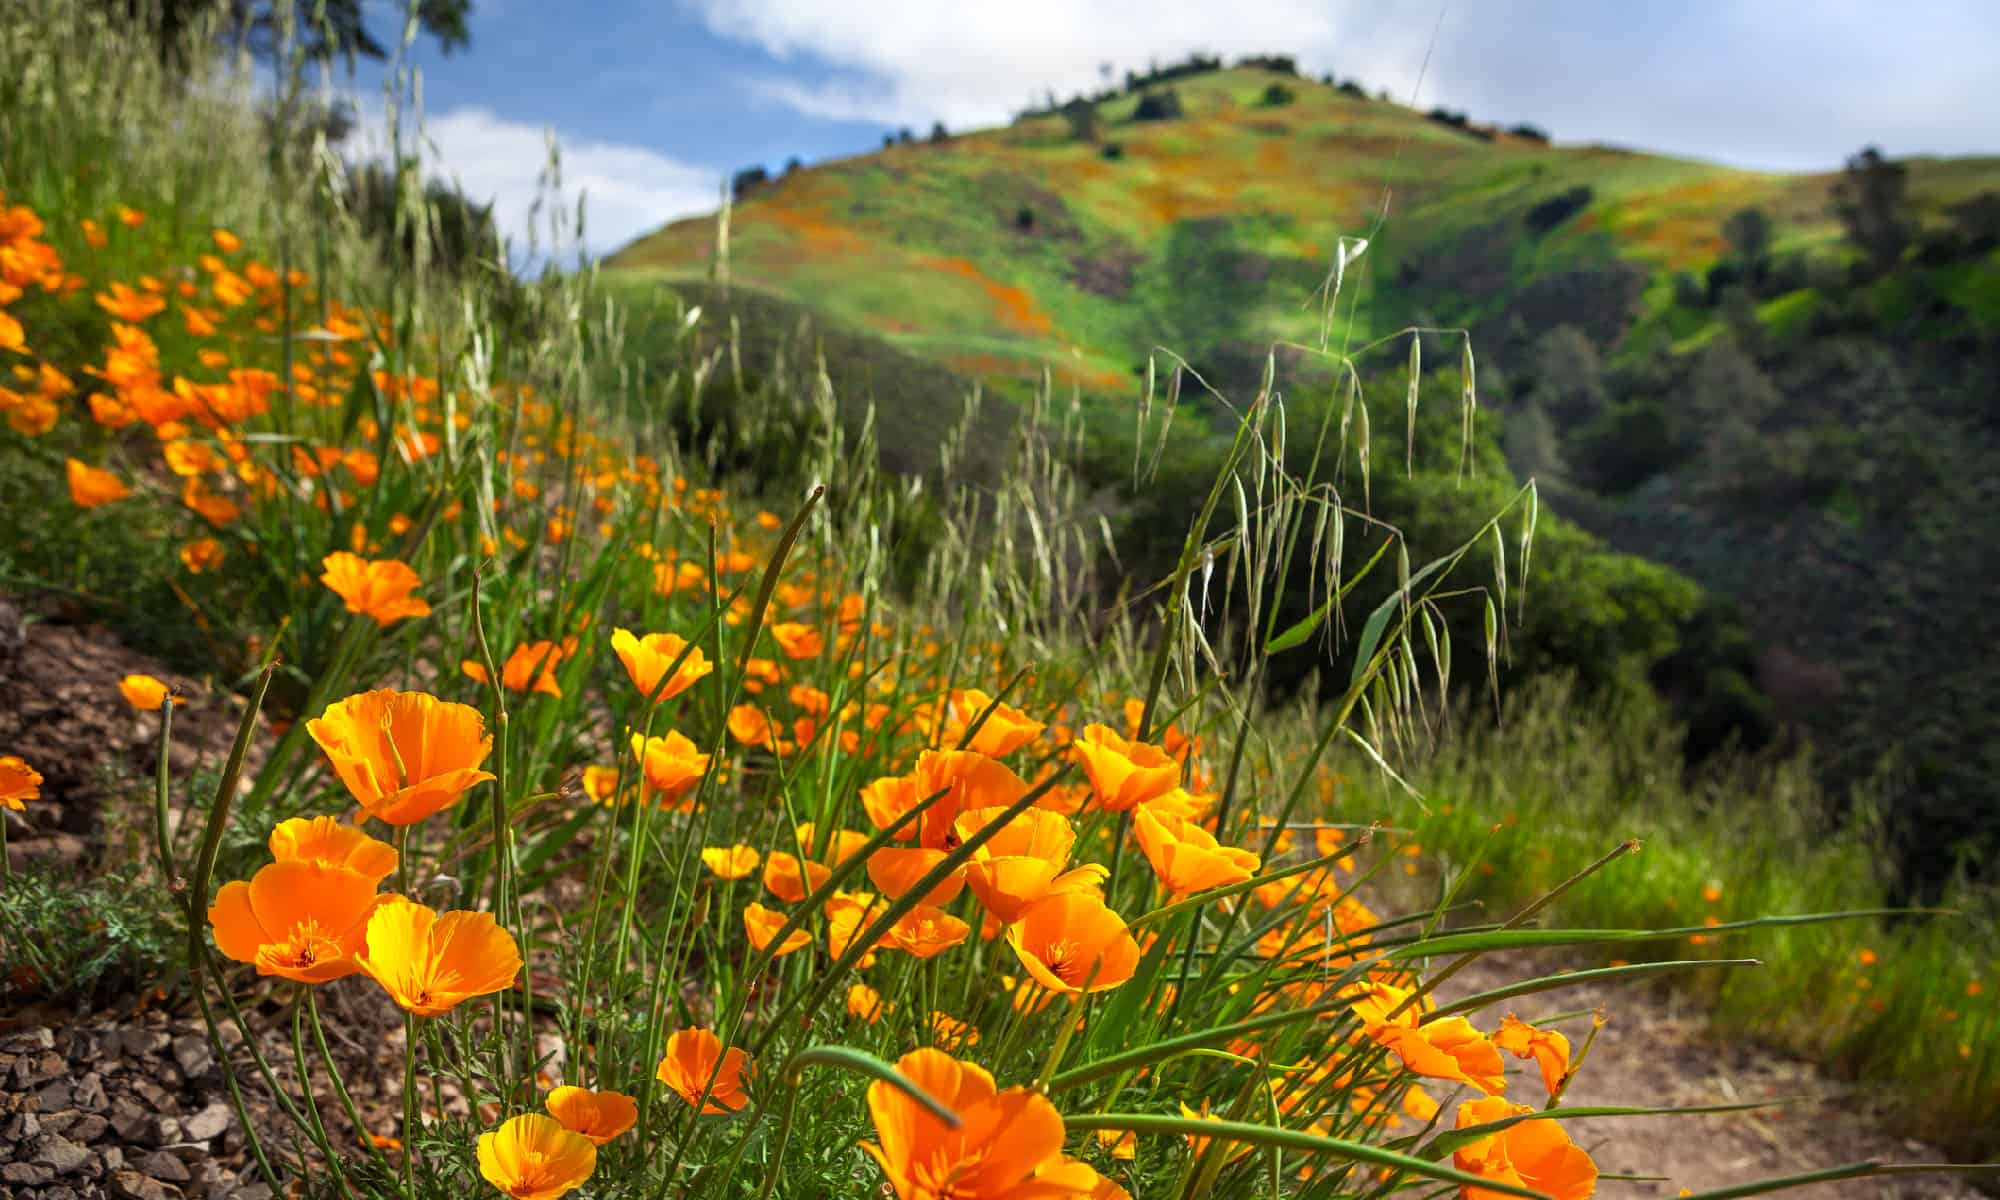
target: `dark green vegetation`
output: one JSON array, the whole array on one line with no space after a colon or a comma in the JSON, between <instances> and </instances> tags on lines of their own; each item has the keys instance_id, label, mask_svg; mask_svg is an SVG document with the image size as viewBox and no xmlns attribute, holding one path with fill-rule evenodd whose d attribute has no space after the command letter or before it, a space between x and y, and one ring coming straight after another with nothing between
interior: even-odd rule
<instances>
[{"instance_id":1,"label":"dark green vegetation","mask_svg":"<svg viewBox=\"0 0 2000 1200\"><path fill-rule=\"evenodd\" d=\"M1810 733L1825 777L1839 789L1868 781L1881 796L1909 879L1925 888L1990 861L2000 840L1995 750L1977 731L2000 697L1980 653L2000 631L1981 584L1996 578L1993 392L2000 375L2000 160L1886 162L1859 156L1848 171L1784 177L1601 147L1551 147L1541 129L1486 127L1457 112L1423 113L1291 74L1282 62L1229 70L1207 60L1097 98L1051 105L1009 126L789 172L745 192L719 263L714 218L678 222L612 256L608 278L630 296L667 284L702 296L784 330L809 317L853 412L873 401L885 460L920 464L959 411L952 376L1021 403L1046 369L1091 425L1087 475L1103 490L1124 563L1142 584L1175 548L1150 534L1182 526L1192 487L1215 463L1224 405L1248 403L1270 361L1297 430L1330 404L1353 412L1339 485L1347 506L1402 528L1417 562L1456 543L1522 479L1534 477L1544 500L1529 603L1506 630L1512 670L1578 673L1595 692L1648 684L1673 703L1696 759L1724 745L1789 747ZM1153 486L1133 487L1134 460L1151 461L1174 362L1191 368ZM1478 366L1476 431L1458 454L1463 337L1468 329ZM1422 334L1415 456L1404 456L1409 328ZM1476 646L1484 604L1468 596L1457 643ZM1355 525L1347 553L1358 564L1380 544ZM1151 425L1136 419L1151 360L1156 386ZM1345 353L1369 387L1352 398L1345 387ZM1460 655L1461 680L1478 684L1485 664ZM1374 467L1365 486L1355 464L1363 442Z\"/></svg>"}]
</instances>

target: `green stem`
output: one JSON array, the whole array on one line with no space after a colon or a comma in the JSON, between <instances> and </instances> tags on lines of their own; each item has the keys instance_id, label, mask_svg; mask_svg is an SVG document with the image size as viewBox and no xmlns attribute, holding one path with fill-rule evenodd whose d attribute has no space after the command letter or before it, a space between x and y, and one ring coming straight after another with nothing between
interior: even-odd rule
<instances>
[{"instance_id":1,"label":"green stem","mask_svg":"<svg viewBox=\"0 0 2000 1200\"><path fill-rule=\"evenodd\" d=\"M171 835L168 826L170 795L169 770L169 753L174 699L170 694L161 706L162 722L155 793L156 846L164 885L171 891L176 875ZM0 843L0 859L4 859L4 843Z\"/></svg>"},{"instance_id":2,"label":"green stem","mask_svg":"<svg viewBox=\"0 0 2000 1200\"><path fill-rule=\"evenodd\" d=\"M309 989L305 993L307 1014L317 1047L324 1062L338 1098L357 1136L367 1147L386 1178L396 1181L396 1171L372 1135L348 1089L332 1055L324 1030L314 992ZM398 1183L398 1194L407 1196Z\"/></svg>"}]
</instances>

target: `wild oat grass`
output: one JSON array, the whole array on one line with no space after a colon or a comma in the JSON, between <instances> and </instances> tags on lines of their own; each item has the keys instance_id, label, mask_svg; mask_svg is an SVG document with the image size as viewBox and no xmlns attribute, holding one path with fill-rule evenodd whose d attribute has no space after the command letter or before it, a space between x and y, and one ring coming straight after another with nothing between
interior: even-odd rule
<instances>
[{"instance_id":1,"label":"wild oat grass","mask_svg":"<svg viewBox=\"0 0 2000 1200\"><path fill-rule=\"evenodd\" d=\"M1003 448L998 486L935 491L877 474L868 426L848 436L824 375L763 397L801 436L792 450L810 488L755 497L690 469L728 447L676 444L669 415L747 396L740 362L701 347L696 312L664 370L626 369L616 315L583 334L591 272L544 278L501 325L493 285L430 271L415 163L396 164L414 251L384 255L340 208L339 160L297 127L296 71L258 132L222 79L173 80L145 66L143 46L73 0L35 0L0 17L0 47L16 68L0 150L9 347L3 475L57 496L11 553L88 598L115 572L63 565L45 531L119 549L119 573L165 579L170 605L127 615L196 630L214 676L246 703L221 779L199 793L167 769L173 706L133 702L162 723L153 896L183 932L189 993L219 1045L251 1004L289 1020L289 1047L243 1036L229 1084L268 1103L275 1125L248 1125L250 1154L274 1187L335 1196L766 1196L1361 1195L1458 1185L1472 1194L1587 1196L1600 1176L1566 1130L1617 1109L1566 1109L1560 1097L1588 1048L1490 1014L1491 994L1436 1008L1428 990L1490 948L1597 940L1537 925L1548 904L1648 859L1632 843L1564 844L1543 893L1504 922L1448 929L1442 918L1469 876L1449 869L1445 903L1402 916L1380 914L1366 880L1403 854L1336 808L1336 768L1405 771L1451 652L1438 605L1471 594L1490 614L1485 660L1529 567L1536 497L1526 489L1442 560L1414 564L1393 541L1364 570L1396 576L1390 600L1344 624L1337 547L1354 519L1333 466L1367 450L1365 408L1292 431L1276 376L1248 401L1173 573L1100 612L1108 539L1071 472L1081 420L1043 395ZM329 1050L318 988L362 976L402 1013L399 1117L370 1125ZM1330 699L1273 710L1258 686L1281 656L1319 654L1338 628L1351 633L1358 665ZM1294 562L1321 563L1308 619L1280 629L1274 584ZM1707 952L1594 972L1598 980L1747 967ZM247 138L166 150L211 115ZM1291 437L1324 447L1303 477L1284 468ZM284 1088L269 1055L329 1088ZM941 453L962 462L977 401ZM1507 1055L1537 1061L1539 1081L1506 1080ZM1505 997L1564 987L1555 976L1520 981Z\"/></svg>"}]
</instances>

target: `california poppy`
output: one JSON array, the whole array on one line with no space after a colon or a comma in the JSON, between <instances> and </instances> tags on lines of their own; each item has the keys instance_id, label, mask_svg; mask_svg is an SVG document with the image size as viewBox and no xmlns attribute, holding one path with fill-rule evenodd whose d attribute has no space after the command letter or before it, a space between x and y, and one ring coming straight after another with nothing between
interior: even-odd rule
<instances>
[{"instance_id":1,"label":"california poppy","mask_svg":"<svg viewBox=\"0 0 2000 1200\"><path fill-rule=\"evenodd\" d=\"M879 992L865 983L856 982L849 987L846 994L846 1011L851 1018L859 1019L871 1025L877 1021L885 1010L885 1004Z\"/></svg>"},{"instance_id":2,"label":"california poppy","mask_svg":"<svg viewBox=\"0 0 2000 1200\"><path fill-rule=\"evenodd\" d=\"M952 825L959 811L972 808L1006 808L1019 800L1029 787L1014 771L988 756L972 751L923 751L911 776L911 803L920 803L941 792L945 793L919 817L919 843L926 848L951 850L959 844Z\"/></svg>"},{"instance_id":3,"label":"california poppy","mask_svg":"<svg viewBox=\"0 0 2000 1200\"><path fill-rule=\"evenodd\" d=\"M399 854L393 846L367 835L351 825L327 816L310 818L292 818L279 823L271 832L267 843L274 860L308 862L355 871L378 883L396 870Z\"/></svg>"},{"instance_id":4,"label":"california poppy","mask_svg":"<svg viewBox=\"0 0 2000 1200\"><path fill-rule=\"evenodd\" d=\"M1194 822L1171 813L1156 813L1152 804L1140 804L1134 810L1134 833L1162 884L1176 896L1249 880L1260 867L1260 858L1250 851L1220 845L1214 835Z\"/></svg>"},{"instance_id":5,"label":"california poppy","mask_svg":"<svg viewBox=\"0 0 2000 1200\"><path fill-rule=\"evenodd\" d=\"M1497 1047L1520 1058L1533 1058L1536 1062L1546 1089L1551 1098L1556 1095L1569 1071L1570 1049L1568 1039L1559 1031L1539 1029L1520 1020L1509 1013L1491 1039Z\"/></svg>"},{"instance_id":6,"label":"california poppy","mask_svg":"<svg viewBox=\"0 0 2000 1200\"><path fill-rule=\"evenodd\" d=\"M509 690L545 694L560 698L562 693L555 673L567 654L568 646L545 640L523 643L515 647L501 667L502 684ZM467 663L467 673L482 683L488 682L483 665Z\"/></svg>"},{"instance_id":7,"label":"california poppy","mask_svg":"<svg viewBox=\"0 0 2000 1200\"><path fill-rule=\"evenodd\" d=\"M1496 1046L1461 1016L1425 1022L1421 1018L1422 1005L1410 1002L1411 990L1380 982L1353 985L1343 991L1370 1038L1394 1052L1406 1068L1416 1074L1469 1084L1493 1096L1504 1092L1504 1063Z\"/></svg>"},{"instance_id":8,"label":"california poppy","mask_svg":"<svg viewBox=\"0 0 2000 1200\"><path fill-rule=\"evenodd\" d=\"M568 1129L554 1117L526 1113L503 1122L496 1130L478 1135L476 1153L482 1178L515 1200L553 1200L582 1185L594 1172L598 1150L589 1138Z\"/></svg>"},{"instance_id":9,"label":"california poppy","mask_svg":"<svg viewBox=\"0 0 2000 1200\"><path fill-rule=\"evenodd\" d=\"M1587 1152L1574 1145L1557 1121L1545 1118L1524 1120L1456 1150L1453 1162L1458 1168L1501 1183L1532 1189L1559 1200L1586 1200L1594 1191L1599 1172ZM1495 1095L1462 1103L1457 1113L1456 1128L1463 1129L1533 1112L1529 1106L1513 1104ZM1466 1185L1460 1190L1464 1200L1501 1200L1502 1193Z\"/></svg>"},{"instance_id":10,"label":"california poppy","mask_svg":"<svg viewBox=\"0 0 2000 1200\"><path fill-rule=\"evenodd\" d=\"M948 856L946 851L939 849L884 847L872 852L865 867L872 883L891 899L899 899ZM963 868L950 872L927 892L921 903L928 905L945 905L955 899L965 887L965 872Z\"/></svg>"},{"instance_id":11,"label":"california poppy","mask_svg":"<svg viewBox=\"0 0 2000 1200\"><path fill-rule=\"evenodd\" d=\"M1162 795L1179 785L1181 765L1159 748L1145 742L1129 741L1101 723L1086 726L1082 737L1072 743L1073 752L1088 777L1099 805L1110 811L1124 811Z\"/></svg>"},{"instance_id":12,"label":"california poppy","mask_svg":"<svg viewBox=\"0 0 2000 1200\"><path fill-rule=\"evenodd\" d=\"M633 1098L615 1091L564 1086L553 1089L546 1098L545 1107L566 1129L586 1137L596 1146L602 1146L628 1130L637 1122L637 1108Z\"/></svg>"},{"instance_id":13,"label":"california poppy","mask_svg":"<svg viewBox=\"0 0 2000 1200\"><path fill-rule=\"evenodd\" d=\"M734 1046L725 1049L715 1033L707 1029L683 1029L668 1037L664 1055L657 1067L656 1077L691 1105L701 1102L701 1113L707 1115L741 1111L749 1101L744 1089L744 1077L751 1063L744 1051Z\"/></svg>"},{"instance_id":14,"label":"california poppy","mask_svg":"<svg viewBox=\"0 0 2000 1200\"><path fill-rule=\"evenodd\" d=\"M717 877L726 880L742 879L758 868L760 854L753 846L735 845L730 847L704 848L701 852L701 858L705 866Z\"/></svg>"},{"instance_id":15,"label":"california poppy","mask_svg":"<svg viewBox=\"0 0 2000 1200\"><path fill-rule=\"evenodd\" d=\"M664 806L672 806L689 793L707 772L711 756L700 752L692 741L677 731L669 731L664 737L646 737L638 733L631 734L630 745L641 767L649 795Z\"/></svg>"},{"instance_id":16,"label":"california poppy","mask_svg":"<svg viewBox=\"0 0 2000 1200\"><path fill-rule=\"evenodd\" d=\"M940 908L920 904L898 919L888 930L888 943L919 958L931 958L963 942L971 933L969 924Z\"/></svg>"},{"instance_id":17,"label":"california poppy","mask_svg":"<svg viewBox=\"0 0 2000 1200\"><path fill-rule=\"evenodd\" d=\"M793 854L774 852L766 856L762 878L764 885L779 899L787 903L797 903L821 886L831 874L831 869L819 863L808 861L802 862Z\"/></svg>"},{"instance_id":18,"label":"california poppy","mask_svg":"<svg viewBox=\"0 0 2000 1200\"><path fill-rule=\"evenodd\" d=\"M16 811L25 811L24 801L39 799L39 789L44 777L19 756L9 755L0 758L0 806Z\"/></svg>"},{"instance_id":19,"label":"california poppy","mask_svg":"<svg viewBox=\"0 0 2000 1200\"><path fill-rule=\"evenodd\" d=\"M692 647L680 636L669 633L651 633L640 637L620 628L614 630L611 640L613 650L624 665L629 676L643 698L662 700L676 696L713 671L713 666L698 646ZM687 656L667 679L667 670L684 651Z\"/></svg>"},{"instance_id":20,"label":"california poppy","mask_svg":"<svg viewBox=\"0 0 2000 1200\"><path fill-rule=\"evenodd\" d=\"M319 744L356 802L371 816L393 825L410 825L456 803L468 788L495 777L479 767L491 749L492 739L484 734L482 714L470 706L442 701L425 693L379 689L350 696L329 706L321 717L307 722L307 732Z\"/></svg>"},{"instance_id":21,"label":"california poppy","mask_svg":"<svg viewBox=\"0 0 2000 1200\"><path fill-rule=\"evenodd\" d=\"M1065 1133L1061 1116L1046 1097L1024 1086L997 1091L992 1075L976 1064L959 1062L940 1050L919 1049L901 1057L896 1066L901 1075L959 1116L960 1126L954 1130L900 1089L880 1080L868 1086L867 1102L879 1143L862 1143L862 1147L877 1163L900 1200L929 1200L946 1194L960 1200L1000 1200L1004 1198L1088 1196L1095 1179L1084 1180L1081 1173L1055 1172L1046 1181L1035 1178L1045 1166L1059 1165Z\"/></svg>"},{"instance_id":22,"label":"california poppy","mask_svg":"<svg viewBox=\"0 0 2000 1200\"><path fill-rule=\"evenodd\" d=\"M432 609L425 601L410 594L422 583L413 568L398 560L365 560L347 551L336 551L322 560L324 571L319 580L342 598L348 611L369 616L385 627L401 618L427 616ZM199 481L190 479L191 486Z\"/></svg>"},{"instance_id":23,"label":"california poppy","mask_svg":"<svg viewBox=\"0 0 2000 1200\"><path fill-rule=\"evenodd\" d=\"M121 695L133 709L141 711L157 711L164 705L169 695L169 687L157 678L146 674L128 674L121 679L118 685Z\"/></svg>"},{"instance_id":24,"label":"california poppy","mask_svg":"<svg viewBox=\"0 0 2000 1200\"><path fill-rule=\"evenodd\" d=\"M820 633L810 626L793 622L781 622L770 625L770 632L787 658L800 659L816 657L823 650L823 639Z\"/></svg>"},{"instance_id":25,"label":"california poppy","mask_svg":"<svg viewBox=\"0 0 2000 1200\"><path fill-rule=\"evenodd\" d=\"M981 690L968 688L955 691L945 704L937 742L944 749L966 748L997 758L1013 752L1037 738L1045 727L1044 723L1031 720L1019 709L1003 703L996 703L991 695ZM976 721L978 725L968 742L965 731Z\"/></svg>"},{"instance_id":26,"label":"california poppy","mask_svg":"<svg viewBox=\"0 0 2000 1200\"><path fill-rule=\"evenodd\" d=\"M87 509L126 498L132 494L131 488L111 472L88 465L74 458L67 458L65 466L69 492L74 505Z\"/></svg>"},{"instance_id":27,"label":"california poppy","mask_svg":"<svg viewBox=\"0 0 2000 1200\"><path fill-rule=\"evenodd\" d=\"M418 1016L440 1016L466 999L504 990L513 986L523 964L515 938L486 912L452 911L441 914L399 896L387 897L367 921L366 948L359 958L361 968L381 985L399 1006Z\"/></svg>"},{"instance_id":28,"label":"california poppy","mask_svg":"<svg viewBox=\"0 0 2000 1200\"><path fill-rule=\"evenodd\" d=\"M274 975L312 985L359 972L367 927L382 898L377 893L377 880L352 869L309 862L267 863L248 881L224 883L207 913L218 949L229 959L254 964L261 975Z\"/></svg>"},{"instance_id":29,"label":"california poppy","mask_svg":"<svg viewBox=\"0 0 2000 1200\"><path fill-rule=\"evenodd\" d=\"M1031 808L1017 816L978 849L965 867L965 881L988 912L1005 925L1018 921L1029 905L1056 891L1093 890L1100 885L1106 871L1093 864L1065 873L1075 834L1068 818L1050 810ZM966 840L1000 817L1005 809L983 808L961 811L953 824L959 840Z\"/></svg>"},{"instance_id":30,"label":"california poppy","mask_svg":"<svg viewBox=\"0 0 2000 1200\"><path fill-rule=\"evenodd\" d=\"M769 909L752 901L744 907L743 916L747 936L756 949L764 950L788 920L784 913ZM811 936L801 929L794 929L771 953L773 958L792 953L810 944Z\"/></svg>"},{"instance_id":31,"label":"california poppy","mask_svg":"<svg viewBox=\"0 0 2000 1200\"><path fill-rule=\"evenodd\" d=\"M1073 995L1085 989L1095 992L1119 986L1133 975L1141 952L1123 920L1092 893L1079 891L1051 895L1029 905L1018 922L1007 929L1007 940L1032 976L1048 989Z\"/></svg>"}]
</instances>

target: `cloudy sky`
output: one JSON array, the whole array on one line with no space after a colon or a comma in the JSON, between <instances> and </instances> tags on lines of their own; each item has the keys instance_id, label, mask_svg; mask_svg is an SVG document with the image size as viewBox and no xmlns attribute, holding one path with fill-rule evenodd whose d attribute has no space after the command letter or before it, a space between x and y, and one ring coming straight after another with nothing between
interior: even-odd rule
<instances>
[{"instance_id":1,"label":"cloudy sky","mask_svg":"<svg viewBox=\"0 0 2000 1200\"><path fill-rule=\"evenodd\" d=\"M586 195L588 249L603 253L672 218L714 208L721 181L738 167L845 156L878 147L884 131L941 120L954 129L1000 124L1036 96L1098 88L1101 72L1179 59L1192 49L1221 54L1292 53L1311 74L1331 71L1420 104L1466 109L1478 120L1538 123L1562 142L1602 141L1769 170L1824 170L1869 142L1894 155L2000 153L2000 0L1799 0L987 0L475 0L470 49L445 58L419 45L425 126L443 164L476 198L495 198L506 229L522 236L552 133L561 147L565 192ZM381 72L366 71L349 85L366 98L380 88Z\"/></svg>"}]
</instances>

